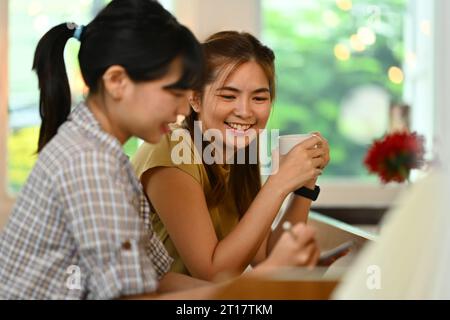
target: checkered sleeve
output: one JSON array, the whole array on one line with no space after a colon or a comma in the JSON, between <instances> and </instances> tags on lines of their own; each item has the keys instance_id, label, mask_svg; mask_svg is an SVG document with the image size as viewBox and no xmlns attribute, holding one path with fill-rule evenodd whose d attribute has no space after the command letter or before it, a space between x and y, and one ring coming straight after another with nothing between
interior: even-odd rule
<instances>
[{"instance_id":1,"label":"checkered sleeve","mask_svg":"<svg viewBox=\"0 0 450 320\"><path fill-rule=\"evenodd\" d=\"M60 195L63 200L67 217L68 225L79 248L81 274L85 273L86 283L89 298L98 299L106 299L155 291L160 270L155 270L155 266L148 254L149 246L149 234L146 230L140 218L140 199L136 192L123 176L120 161L112 155L100 150L93 150L88 152L82 152L68 163L59 177L61 186Z\"/></svg>"},{"instance_id":2,"label":"checkered sleeve","mask_svg":"<svg viewBox=\"0 0 450 320\"><path fill-rule=\"evenodd\" d=\"M141 199L141 210L140 210L145 227L149 232L149 236L145 246L147 254L152 261L159 281L169 270L172 264L173 260L169 255L166 249L161 241L153 230L152 225L150 221L150 210L148 201L145 195L142 192Z\"/></svg>"}]
</instances>

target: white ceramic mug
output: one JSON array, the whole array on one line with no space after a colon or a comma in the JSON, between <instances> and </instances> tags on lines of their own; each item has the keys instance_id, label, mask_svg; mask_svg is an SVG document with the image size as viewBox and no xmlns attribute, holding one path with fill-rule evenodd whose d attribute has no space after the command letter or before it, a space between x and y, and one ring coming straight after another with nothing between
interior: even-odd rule
<instances>
[{"instance_id":1,"label":"white ceramic mug","mask_svg":"<svg viewBox=\"0 0 450 320\"><path fill-rule=\"evenodd\" d=\"M286 154L294 147L298 144L304 141L313 136L313 134L308 133L310 134L304 134L284 135L279 137L279 151L280 155L284 155Z\"/></svg>"}]
</instances>

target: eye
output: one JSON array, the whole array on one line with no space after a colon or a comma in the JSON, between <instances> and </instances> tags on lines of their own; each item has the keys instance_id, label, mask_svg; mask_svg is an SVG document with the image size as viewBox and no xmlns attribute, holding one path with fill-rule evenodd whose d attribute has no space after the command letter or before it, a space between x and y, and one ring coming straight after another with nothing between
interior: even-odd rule
<instances>
[{"instance_id":1,"label":"eye","mask_svg":"<svg viewBox=\"0 0 450 320\"><path fill-rule=\"evenodd\" d=\"M178 98L180 98L184 97L184 93L176 92L174 92L173 95Z\"/></svg>"},{"instance_id":2,"label":"eye","mask_svg":"<svg viewBox=\"0 0 450 320\"><path fill-rule=\"evenodd\" d=\"M264 102L269 100L269 98L267 97L261 96L257 96L253 98L255 99L254 100L257 102Z\"/></svg>"},{"instance_id":3,"label":"eye","mask_svg":"<svg viewBox=\"0 0 450 320\"><path fill-rule=\"evenodd\" d=\"M170 94L171 94L177 98L181 98L185 96L186 95L186 91L185 90L169 89Z\"/></svg>"},{"instance_id":4,"label":"eye","mask_svg":"<svg viewBox=\"0 0 450 320\"><path fill-rule=\"evenodd\" d=\"M230 101L235 99L236 97L232 95L220 95L218 96L225 100Z\"/></svg>"}]
</instances>

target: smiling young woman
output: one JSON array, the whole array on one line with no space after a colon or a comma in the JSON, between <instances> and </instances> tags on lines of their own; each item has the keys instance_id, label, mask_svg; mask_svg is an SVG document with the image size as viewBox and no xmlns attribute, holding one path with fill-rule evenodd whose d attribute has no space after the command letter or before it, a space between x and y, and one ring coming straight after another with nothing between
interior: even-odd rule
<instances>
[{"instance_id":1,"label":"smiling young woman","mask_svg":"<svg viewBox=\"0 0 450 320\"><path fill-rule=\"evenodd\" d=\"M211 281L223 273L240 274L251 264L257 265L266 259L283 232L280 227L272 232L271 226L285 198L293 191L302 186L308 186L313 189L321 167L325 166L329 159L328 145L322 137L314 136L291 151L283 160L277 173L271 176L262 187L260 176L259 163L232 164L220 162L210 163L203 159L198 163L175 163L171 156L173 148L179 143L168 134L156 145L145 144L139 149L132 162L144 188L155 214L152 219L153 226L170 254L175 260L171 270ZM191 155L195 158L213 143L237 151L244 148L249 154L251 144L258 143L257 135L247 135L252 130L264 129L270 114L275 93L274 53L250 34L230 31L214 34L203 43L207 66L207 85L202 89L194 92L190 101L192 112L185 120L182 127L190 133L191 140L195 140L193 135L199 128L204 137L210 129L218 132L214 141L204 141L199 147L189 142ZM297 229L303 244L299 246L301 254L281 259L279 264L311 266L316 264L319 253L312 230L304 226ZM312 201L297 195L287 210L285 218L293 222L305 222ZM312 151L311 147L318 144L322 147Z\"/></svg>"}]
</instances>

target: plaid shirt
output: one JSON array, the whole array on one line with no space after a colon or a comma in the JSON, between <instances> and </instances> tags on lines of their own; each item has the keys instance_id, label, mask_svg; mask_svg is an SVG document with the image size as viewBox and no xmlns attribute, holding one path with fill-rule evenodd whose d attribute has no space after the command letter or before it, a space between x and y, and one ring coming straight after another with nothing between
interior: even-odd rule
<instances>
[{"instance_id":1,"label":"plaid shirt","mask_svg":"<svg viewBox=\"0 0 450 320\"><path fill-rule=\"evenodd\" d=\"M5 228L0 234L0 299L106 299L155 291L159 278L169 270L172 260L151 228L149 204L126 156L117 140L103 131L85 104L80 104L74 110L55 136L41 152L37 162L19 196Z\"/></svg>"}]
</instances>

